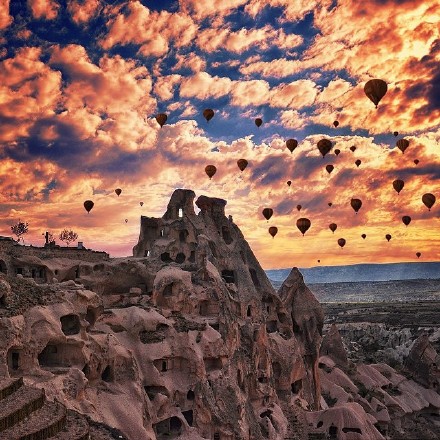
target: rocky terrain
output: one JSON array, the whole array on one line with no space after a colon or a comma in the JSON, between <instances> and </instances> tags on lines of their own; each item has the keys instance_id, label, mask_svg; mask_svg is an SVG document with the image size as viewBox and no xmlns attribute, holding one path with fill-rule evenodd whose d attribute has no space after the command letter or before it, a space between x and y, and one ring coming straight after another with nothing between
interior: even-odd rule
<instances>
[{"instance_id":1,"label":"rocky terrain","mask_svg":"<svg viewBox=\"0 0 440 440\"><path fill-rule=\"evenodd\" d=\"M43 248L25 247L6 239L0 241L0 378L6 385L21 379L28 393L44 396L42 404L58 408L61 414L88 415L89 439L105 439L112 435L138 440L179 438L195 440L276 439L304 440L321 439L432 439L440 437L437 423L440 405L436 368L437 354L428 337L421 337L405 359L406 373L402 374L384 363L355 364L349 359L337 327L330 327L323 340L324 311L295 267L276 292L237 226L225 213L226 200L200 196L195 202L201 212L194 212L195 193L189 190L175 190L163 218L142 217L139 241L133 250L133 257L111 259L104 253L47 246ZM69 432L70 426L66 421L57 425L56 410L46 424ZM28 439L58 438L49 428L42 434L31 433ZM13 439L2 421L8 417L0 415L0 439ZM27 417L19 408L11 412ZM20 430L18 418L14 423L16 433Z\"/></svg>"}]
</instances>

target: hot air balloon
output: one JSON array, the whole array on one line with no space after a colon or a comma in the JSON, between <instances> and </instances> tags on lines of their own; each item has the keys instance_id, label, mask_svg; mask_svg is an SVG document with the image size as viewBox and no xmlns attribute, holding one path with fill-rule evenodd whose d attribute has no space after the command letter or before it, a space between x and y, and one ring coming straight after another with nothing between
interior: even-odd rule
<instances>
[{"instance_id":1,"label":"hot air balloon","mask_svg":"<svg viewBox=\"0 0 440 440\"><path fill-rule=\"evenodd\" d=\"M298 212L299 211L302 209L302 205L298 204L296 208L297 208Z\"/></svg>"},{"instance_id":2,"label":"hot air balloon","mask_svg":"<svg viewBox=\"0 0 440 440\"><path fill-rule=\"evenodd\" d=\"M359 210L362 206L362 201L359 199L351 199L351 205L354 210L355 210L356 214L357 214Z\"/></svg>"},{"instance_id":3,"label":"hot air balloon","mask_svg":"<svg viewBox=\"0 0 440 440\"><path fill-rule=\"evenodd\" d=\"M326 167L326 170L329 174L333 171L334 167L334 166L330 164L331 165L327 165Z\"/></svg>"},{"instance_id":4,"label":"hot air balloon","mask_svg":"<svg viewBox=\"0 0 440 440\"><path fill-rule=\"evenodd\" d=\"M356 149L356 146L351 146L350 149L352 152L356 151L357 147Z\"/></svg>"},{"instance_id":5,"label":"hot air balloon","mask_svg":"<svg viewBox=\"0 0 440 440\"><path fill-rule=\"evenodd\" d=\"M401 139L396 142L396 146L404 153L406 149L407 149L409 145L409 141L406 139Z\"/></svg>"},{"instance_id":6,"label":"hot air balloon","mask_svg":"<svg viewBox=\"0 0 440 440\"><path fill-rule=\"evenodd\" d=\"M420 252L416 252L417 259L418 258L420 258L421 254Z\"/></svg>"},{"instance_id":7,"label":"hot air balloon","mask_svg":"<svg viewBox=\"0 0 440 440\"><path fill-rule=\"evenodd\" d=\"M272 237L273 238L274 238L278 231L278 228L274 226L270 226L268 230L270 234Z\"/></svg>"},{"instance_id":8,"label":"hot air balloon","mask_svg":"<svg viewBox=\"0 0 440 440\"><path fill-rule=\"evenodd\" d=\"M212 109L208 108L203 111L203 115L207 122L208 122L212 119L214 115L214 111Z\"/></svg>"},{"instance_id":9,"label":"hot air balloon","mask_svg":"<svg viewBox=\"0 0 440 440\"><path fill-rule=\"evenodd\" d=\"M90 212L94 205L94 202L90 200L86 200L83 205L84 205L84 207L88 213Z\"/></svg>"},{"instance_id":10,"label":"hot air balloon","mask_svg":"<svg viewBox=\"0 0 440 440\"><path fill-rule=\"evenodd\" d=\"M293 139L288 139L286 142L286 146L289 150L292 153L295 148L296 148L298 144L297 140Z\"/></svg>"},{"instance_id":11,"label":"hot air balloon","mask_svg":"<svg viewBox=\"0 0 440 440\"><path fill-rule=\"evenodd\" d=\"M292 182L289 180L288 179L287 184L290 188Z\"/></svg>"},{"instance_id":12,"label":"hot air balloon","mask_svg":"<svg viewBox=\"0 0 440 440\"><path fill-rule=\"evenodd\" d=\"M360 159L358 159L355 161L355 164L358 168L361 164L362 163Z\"/></svg>"},{"instance_id":13,"label":"hot air balloon","mask_svg":"<svg viewBox=\"0 0 440 440\"><path fill-rule=\"evenodd\" d=\"M332 202L328 202L328 206L331 207L332 206Z\"/></svg>"},{"instance_id":14,"label":"hot air balloon","mask_svg":"<svg viewBox=\"0 0 440 440\"><path fill-rule=\"evenodd\" d=\"M332 146L332 144L330 140L326 139L322 139L318 141L317 146L319 150L323 157L331 150Z\"/></svg>"},{"instance_id":15,"label":"hot air balloon","mask_svg":"<svg viewBox=\"0 0 440 440\"><path fill-rule=\"evenodd\" d=\"M128 223L128 219L125 219L125 223Z\"/></svg>"},{"instance_id":16,"label":"hot air balloon","mask_svg":"<svg viewBox=\"0 0 440 440\"><path fill-rule=\"evenodd\" d=\"M317 262L320 263L320 259L318 259Z\"/></svg>"},{"instance_id":17,"label":"hot air balloon","mask_svg":"<svg viewBox=\"0 0 440 440\"><path fill-rule=\"evenodd\" d=\"M414 162L417 166L419 164L420 160L418 159L414 159Z\"/></svg>"},{"instance_id":18,"label":"hot air balloon","mask_svg":"<svg viewBox=\"0 0 440 440\"><path fill-rule=\"evenodd\" d=\"M366 238L366 234L361 234L361 236L364 240Z\"/></svg>"},{"instance_id":19,"label":"hot air balloon","mask_svg":"<svg viewBox=\"0 0 440 440\"><path fill-rule=\"evenodd\" d=\"M343 238L339 238L337 242L340 247L343 248L345 246L346 242L347 241Z\"/></svg>"},{"instance_id":20,"label":"hot air balloon","mask_svg":"<svg viewBox=\"0 0 440 440\"><path fill-rule=\"evenodd\" d=\"M397 179L393 181L393 185L394 189L397 191L398 195L400 192L404 187L404 181L400 179Z\"/></svg>"},{"instance_id":21,"label":"hot air balloon","mask_svg":"<svg viewBox=\"0 0 440 440\"><path fill-rule=\"evenodd\" d=\"M387 83L380 79L372 79L367 82L364 87L364 91L366 95L375 105L376 109L380 101L385 95L387 91Z\"/></svg>"},{"instance_id":22,"label":"hot air balloon","mask_svg":"<svg viewBox=\"0 0 440 440\"><path fill-rule=\"evenodd\" d=\"M436 200L436 198L433 194L429 193L427 193L422 196L422 201L428 209L430 211Z\"/></svg>"},{"instance_id":23,"label":"hot air balloon","mask_svg":"<svg viewBox=\"0 0 440 440\"><path fill-rule=\"evenodd\" d=\"M123 191L119 188L115 189L115 192L118 196L119 197L122 192Z\"/></svg>"},{"instance_id":24,"label":"hot air balloon","mask_svg":"<svg viewBox=\"0 0 440 440\"><path fill-rule=\"evenodd\" d=\"M396 138L398 136L398 132L396 131L394 131L393 134Z\"/></svg>"},{"instance_id":25,"label":"hot air balloon","mask_svg":"<svg viewBox=\"0 0 440 440\"><path fill-rule=\"evenodd\" d=\"M207 165L205 168L205 172L208 176L210 180L215 174L217 170L215 166L213 165Z\"/></svg>"},{"instance_id":26,"label":"hot air balloon","mask_svg":"<svg viewBox=\"0 0 440 440\"><path fill-rule=\"evenodd\" d=\"M167 116L165 113L160 113L155 116L155 118L156 120L159 124L162 129L163 126L166 122L168 117Z\"/></svg>"},{"instance_id":27,"label":"hot air balloon","mask_svg":"<svg viewBox=\"0 0 440 440\"><path fill-rule=\"evenodd\" d=\"M339 123L336 119L333 123L333 124L335 128L339 126Z\"/></svg>"},{"instance_id":28,"label":"hot air balloon","mask_svg":"<svg viewBox=\"0 0 440 440\"><path fill-rule=\"evenodd\" d=\"M265 217L267 221L272 217L273 213L273 209L271 208L264 208L262 212L263 216Z\"/></svg>"},{"instance_id":29,"label":"hot air balloon","mask_svg":"<svg viewBox=\"0 0 440 440\"><path fill-rule=\"evenodd\" d=\"M389 243L390 239L391 241L392 236L390 234L386 234L385 237Z\"/></svg>"},{"instance_id":30,"label":"hot air balloon","mask_svg":"<svg viewBox=\"0 0 440 440\"><path fill-rule=\"evenodd\" d=\"M402 222L406 225L404 226L408 226L409 225L411 221L411 217L409 216L403 216L402 218Z\"/></svg>"},{"instance_id":31,"label":"hot air balloon","mask_svg":"<svg viewBox=\"0 0 440 440\"><path fill-rule=\"evenodd\" d=\"M329 225L329 229L334 233L337 228L337 224L336 223L332 223Z\"/></svg>"},{"instance_id":32,"label":"hot air balloon","mask_svg":"<svg viewBox=\"0 0 440 440\"><path fill-rule=\"evenodd\" d=\"M339 149L335 149L334 152L337 157L340 153L340 150Z\"/></svg>"},{"instance_id":33,"label":"hot air balloon","mask_svg":"<svg viewBox=\"0 0 440 440\"><path fill-rule=\"evenodd\" d=\"M141 207L144 205L144 202L142 201L140 202L139 203Z\"/></svg>"},{"instance_id":34,"label":"hot air balloon","mask_svg":"<svg viewBox=\"0 0 440 440\"><path fill-rule=\"evenodd\" d=\"M311 225L311 221L307 218L301 218L297 220L296 225L302 234L304 237L304 235L310 227Z\"/></svg>"},{"instance_id":35,"label":"hot air balloon","mask_svg":"<svg viewBox=\"0 0 440 440\"><path fill-rule=\"evenodd\" d=\"M255 120L255 124L258 128L259 127L262 125L263 121L261 118L256 118Z\"/></svg>"},{"instance_id":36,"label":"hot air balloon","mask_svg":"<svg viewBox=\"0 0 440 440\"><path fill-rule=\"evenodd\" d=\"M247 166L248 165L248 161L245 159L239 159L238 161L237 159L237 164L240 170L240 171L244 171L244 170Z\"/></svg>"}]
</instances>

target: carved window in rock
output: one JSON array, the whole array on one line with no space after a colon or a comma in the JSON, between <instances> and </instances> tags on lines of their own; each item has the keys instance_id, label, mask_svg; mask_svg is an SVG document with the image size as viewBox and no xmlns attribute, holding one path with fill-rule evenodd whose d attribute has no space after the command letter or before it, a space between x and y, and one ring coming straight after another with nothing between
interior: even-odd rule
<instances>
[{"instance_id":1,"label":"carved window in rock","mask_svg":"<svg viewBox=\"0 0 440 440\"><path fill-rule=\"evenodd\" d=\"M220 440L220 434L216 432L215 434L214 432L214 436L213 439L216 440Z\"/></svg>"},{"instance_id":2,"label":"carved window in rock","mask_svg":"<svg viewBox=\"0 0 440 440\"><path fill-rule=\"evenodd\" d=\"M222 369L222 363L221 358L204 358L205 369L207 373Z\"/></svg>"},{"instance_id":3,"label":"carved window in rock","mask_svg":"<svg viewBox=\"0 0 440 440\"><path fill-rule=\"evenodd\" d=\"M179 241L183 243L184 242L186 242L186 240L189 235L188 231L185 229L180 231L179 232Z\"/></svg>"},{"instance_id":4,"label":"carved window in rock","mask_svg":"<svg viewBox=\"0 0 440 440\"><path fill-rule=\"evenodd\" d=\"M250 304L247 308L246 315L247 317L251 317L252 315L252 309Z\"/></svg>"},{"instance_id":5,"label":"carved window in rock","mask_svg":"<svg viewBox=\"0 0 440 440\"><path fill-rule=\"evenodd\" d=\"M221 277L222 275L222 279L226 282L224 283L231 283L235 284L235 274L233 270L229 270L225 269L226 270L222 270Z\"/></svg>"},{"instance_id":6,"label":"carved window in rock","mask_svg":"<svg viewBox=\"0 0 440 440\"><path fill-rule=\"evenodd\" d=\"M13 347L8 350L7 357L8 368L11 375L12 374L20 368L20 355L22 350L18 348Z\"/></svg>"},{"instance_id":7,"label":"carved window in rock","mask_svg":"<svg viewBox=\"0 0 440 440\"><path fill-rule=\"evenodd\" d=\"M178 217L181 218L183 217L183 210L184 209L180 208L178 210Z\"/></svg>"},{"instance_id":8,"label":"carved window in rock","mask_svg":"<svg viewBox=\"0 0 440 440\"><path fill-rule=\"evenodd\" d=\"M297 394L301 391L302 387L302 379L299 379L291 384L291 390L293 394Z\"/></svg>"},{"instance_id":9,"label":"carved window in rock","mask_svg":"<svg viewBox=\"0 0 440 440\"><path fill-rule=\"evenodd\" d=\"M147 257L151 256L150 255L150 250L145 250L144 256Z\"/></svg>"},{"instance_id":10,"label":"carved window in rock","mask_svg":"<svg viewBox=\"0 0 440 440\"><path fill-rule=\"evenodd\" d=\"M163 253L162 253L160 257L162 262L169 263L173 262L172 258L170 256L169 252L165 252Z\"/></svg>"},{"instance_id":11,"label":"carved window in rock","mask_svg":"<svg viewBox=\"0 0 440 440\"><path fill-rule=\"evenodd\" d=\"M173 292L173 283L170 283L165 286L162 292L162 294L165 298L166 297L172 296Z\"/></svg>"},{"instance_id":12,"label":"carved window in rock","mask_svg":"<svg viewBox=\"0 0 440 440\"><path fill-rule=\"evenodd\" d=\"M193 401L195 398L195 394L193 390L189 390L187 393L187 400Z\"/></svg>"},{"instance_id":13,"label":"carved window in rock","mask_svg":"<svg viewBox=\"0 0 440 440\"><path fill-rule=\"evenodd\" d=\"M101 375L101 379L106 382L112 382L114 379L114 375L112 369L108 364L105 369L103 371Z\"/></svg>"},{"instance_id":14,"label":"carved window in rock","mask_svg":"<svg viewBox=\"0 0 440 440\"><path fill-rule=\"evenodd\" d=\"M336 440L338 437L338 428L332 424L329 428L329 438L332 440Z\"/></svg>"},{"instance_id":15,"label":"carved window in rock","mask_svg":"<svg viewBox=\"0 0 440 440\"><path fill-rule=\"evenodd\" d=\"M185 262L186 258L185 254L183 253L178 253L176 256L175 261L176 263L181 264Z\"/></svg>"},{"instance_id":16,"label":"carved window in rock","mask_svg":"<svg viewBox=\"0 0 440 440\"><path fill-rule=\"evenodd\" d=\"M346 427L342 428L342 430L344 433L352 432L357 433L361 435L362 435L362 433L361 429L357 428L352 428Z\"/></svg>"},{"instance_id":17,"label":"carved window in rock","mask_svg":"<svg viewBox=\"0 0 440 440\"><path fill-rule=\"evenodd\" d=\"M73 314L70 314L63 316L60 318L61 326L63 333L67 336L74 335L79 333L81 328L80 323L80 319L79 319L78 315Z\"/></svg>"},{"instance_id":18,"label":"carved window in rock","mask_svg":"<svg viewBox=\"0 0 440 440\"><path fill-rule=\"evenodd\" d=\"M160 237L164 237L164 229L160 229Z\"/></svg>"},{"instance_id":19,"label":"carved window in rock","mask_svg":"<svg viewBox=\"0 0 440 440\"><path fill-rule=\"evenodd\" d=\"M266 321L266 329L267 333L273 333L277 331L278 331L278 323L276 320Z\"/></svg>"},{"instance_id":20,"label":"carved window in rock","mask_svg":"<svg viewBox=\"0 0 440 440\"><path fill-rule=\"evenodd\" d=\"M23 268L19 267L15 269L17 276L18 274L22 275L23 273Z\"/></svg>"},{"instance_id":21,"label":"carved window in rock","mask_svg":"<svg viewBox=\"0 0 440 440\"><path fill-rule=\"evenodd\" d=\"M182 411L182 414L187 422L189 426L193 427L193 410L188 410L186 411Z\"/></svg>"}]
</instances>

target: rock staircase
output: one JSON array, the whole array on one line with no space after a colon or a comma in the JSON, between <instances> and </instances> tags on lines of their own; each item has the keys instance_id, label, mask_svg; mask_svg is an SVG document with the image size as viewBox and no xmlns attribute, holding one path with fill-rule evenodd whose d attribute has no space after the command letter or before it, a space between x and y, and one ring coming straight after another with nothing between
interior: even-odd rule
<instances>
[{"instance_id":1,"label":"rock staircase","mask_svg":"<svg viewBox=\"0 0 440 440\"><path fill-rule=\"evenodd\" d=\"M123 439L122 435L113 437L105 428L90 425L86 417L74 411L69 410L62 404L58 402L51 402L46 399L44 390L25 385L22 378L0 380L0 440L109 440L115 438Z\"/></svg>"}]
</instances>

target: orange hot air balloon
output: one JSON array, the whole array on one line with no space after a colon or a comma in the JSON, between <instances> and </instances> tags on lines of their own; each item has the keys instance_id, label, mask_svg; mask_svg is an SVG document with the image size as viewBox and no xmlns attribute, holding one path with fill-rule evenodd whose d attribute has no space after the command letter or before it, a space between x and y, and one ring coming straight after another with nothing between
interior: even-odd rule
<instances>
[{"instance_id":1,"label":"orange hot air balloon","mask_svg":"<svg viewBox=\"0 0 440 440\"><path fill-rule=\"evenodd\" d=\"M119 188L115 189L115 192L118 196L119 197L122 192L123 191Z\"/></svg>"},{"instance_id":2,"label":"orange hot air balloon","mask_svg":"<svg viewBox=\"0 0 440 440\"><path fill-rule=\"evenodd\" d=\"M337 242L340 247L343 248L345 246L346 242L347 241L343 238L339 238Z\"/></svg>"},{"instance_id":3,"label":"orange hot air balloon","mask_svg":"<svg viewBox=\"0 0 440 440\"><path fill-rule=\"evenodd\" d=\"M357 147L356 149L356 146L351 146L350 149L352 152L356 151Z\"/></svg>"},{"instance_id":4,"label":"orange hot air balloon","mask_svg":"<svg viewBox=\"0 0 440 440\"><path fill-rule=\"evenodd\" d=\"M333 124L336 129L339 125L339 123L336 119L333 123Z\"/></svg>"},{"instance_id":5,"label":"orange hot air balloon","mask_svg":"<svg viewBox=\"0 0 440 440\"><path fill-rule=\"evenodd\" d=\"M159 123L159 124L161 128L162 128L164 124L165 124L168 118L166 114L164 113L160 113L155 116L156 121Z\"/></svg>"},{"instance_id":6,"label":"orange hot air balloon","mask_svg":"<svg viewBox=\"0 0 440 440\"><path fill-rule=\"evenodd\" d=\"M214 111L212 109L208 108L203 111L203 115L207 122L208 122L212 119L214 115Z\"/></svg>"},{"instance_id":7,"label":"orange hot air balloon","mask_svg":"<svg viewBox=\"0 0 440 440\"><path fill-rule=\"evenodd\" d=\"M428 209L430 211L436 200L436 198L433 194L429 193L427 193L422 196L422 201Z\"/></svg>"},{"instance_id":8,"label":"orange hot air balloon","mask_svg":"<svg viewBox=\"0 0 440 440\"><path fill-rule=\"evenodd\" d=\"M355 164L358 168L360 166L362 162L361 161L360 159L359 159L355 161Z\"/></svg>"},{"instance_id":9,"label":"orange hot air balloon","mask_svg":"<svg viewBox=\"0 0 440 440\"><path fill-rule=\"evenodd\" d=\"M333 171L334 167L334 166L330 164L331 165L327 165L326 167L326 170L329 174Z\"/></svg>"},{"instance_id":10,"label":"orange hot air balloon","mask_svg":"<svg viewBox=\"0 0 440 440\"><path fill-rule=\"evenodd\" d=\"M332 202L328 202L328 206L331 207L332 206Z\"/></svg>"},{"instance_id":11,"label":"orange hot air balloon","mask_svg":"<svg viewBox=\"0 0 440 440\"><path fill-rule=\"evenodd\" d=\"M244 170L247 166L248 165L248 161L245 159L239 159L238 161L237 159L237 164L240 170L240 171L244 171Z\"/></svg>"},{"instance_id":12,"label":"orange hot air balloon","mask_svg":"<svg viewBox=\"0 0 440 440\"><path fill-rule=\"evenodd\" d=\"M420 252L416 252L417 259L418 258L420 258L421 254Z\"/></svg>"},{"instance_id":13,"label":"orange hot air balloon","mask_svg":"<svg viewBox=\"0 0 440 440\"><path fill-rule=\"evenodd\" d=\"M297 140L293 139L288 139L286 142L286 146L289 150L292 153L294 150L298 145L298 144Z\"/></svg>"},{"instance_id":14,"label":"orange hot air balloon","mask_svg":"<svg viewBox=\"0 0 440 440\"><path fill-rule=\"evenodd\" d=\"M304 237L304 235L310 227L311 225L311 221L307 218L301 218L297 220L296 225L302 234Z\"/></svg>"},{"instance_id":15,"label":"orange hot air balloon","mask_svg":"<svg viewBox=\"0 0 440 440\"><path fill-rule=\"evenodd\" d=\"M366 238L366 234L361 234L361 236L364 240Z\"/></svg>"},{"instance_id":16,"label":"orange hot air balloon","mask_svg":"<svg viewBox=\"0 0 440 440\"><path fill-rule=\"evenodd\" d=\"M270 234L272 237L273 238L274 238L278 231L278 228L274 226L270 226L268 230Z\"/></svg>"},{"instance_id":17,"label":"orange hot air balloon","mask_svg":"<svg viewBox=\"0 0 440 440\"><path fill-rule=\"evenodd\" d=\"M407 149L409 145L409 141L406 139L401 139L396 142L396 146L404 153L406 149Z\"/></svg>"},{"instance_id":18,"label":"orange hot air balloon","mask_svg":"<svg viewBox=\"0 0 440 440\"><path fill-rule=\"evenodd\" d=\"M298 204L296 208L297 208L298 212L299 211L302 209L302 205Z\"/></svg>"},{"instance_id":19,"label":"orange hot air balloon","mask_svg":"<svg viewBox=\"0 0 440 440\"><path fill-rule=\"evenodd\" d=\"M271 208L264 208L262 212L263 215L267 221L272 217L273 213L273 209Z\"/></svg>"},{"instance_id":20,"label":"orange hot air balloon","mask_svg":"<svg viewBox=\"0 0 440 440\"><path fill-rule=\"evenodd\" d=\"M336 156L339 156L339 153L342 151L338 148L336 148L335 152Z\"/></svg>"},{"instance_id":21,"label":"orange hot air balloon","mask_svg":"<svg viewBox=\"0 0 440 440\"><path fill-rule=\"evenodd\" d=\"M392 236L390 234L386 234L385 237L389 243L390 239L391 241Z\"/></svg>"},{"instance_id":22,"label":"orange hot air balloon","mask_svg":"<svg viewBox=\"0 0 440 440\"><path fill-rule=\"evenodd\" d=\"M334 233L337 228L337 224L336 223L332 223L329 225L329 229Z\"/></svg>"},{"instance_id":23,"label":"orange hot air balloon","mask_svg":"<svg viewBox=\"0 0 440 440\"><path fill-rule=\"evenodd\" d=\"M359 210L362 206L362 201L359 199L351 199L351 205L354 210L355 210L356 214L357 214Z\"/></svg>"},{"instance_id":24,"label":"orange hot air balloon","mask_svg":"<svg viewBox=\"0 0 440 440\"><path fill-rule=\"evenodd\" d=\"M210 180L215 174L217 170L217 168L213 165L207 165L205 168L205 172L208 176Z\"/></svg>"},{"instance_id":25,"label":"orange hot air balloon","mask_svg":"<svg viewBox=\"0 0 440 440\"><path fill-rule=\"evenodd\" d=\"M417 159L415 159L414 162L414 164L418 165L420 161Z\"/></svg>"},{"instance_id":26,"label":"orange hot air balloon","mask_svg":"<svg viewBox=\"0 0 440 440\"><path fill-rule=\"evenodd\" d=\"M394 131L393 134L396 138L398 136L398 132L396 131Z\"/></svg>"},{"instance_id":27,"label":"orange hot air balloon","mask_svg":"<svg viewBox=\"0 0 440 440\"><path fill-rule=\"evenodd\" d=\"M84 205L84 207L88 213L90 212L94 205L94 202L90 200L86 200L83 205Z\"/></svg>"},{"instance_id":28,"label":"orange hot air balloon","mask_svg":"<svg viewBox=\"0 0 440 440\"><path fill-rule=\"evenodd\" d=\"M255 120L255 124L258 128L259 127L262 125L263 121L261 118L256 118Z\"/></svg>"},{"instance_id":29,"label":"orange hot air balloon","mask_svg":"<svg viewBox=\"0 0 440 440\"><path fill-rule=\"evenodd\" d=\"M366 95L375 105L376 109L380 101L385 95L387 91L387 83L380 79L373 79L366 82L364 88L364 92Z\"/></svg>"},{"instance_id":30,"label":"orange hot air balloon","mask_svg":"<svg viewBox=\"0 0 440 440\"><path fill-rule=\"evenodd\" d=\"M140 202L139 203L141 207L144 205L144 202L142 201Z\"/></svg>"},{"instance_id":31,"label":"orange hot air balloon","mask_svg":"<svg viewBox=\"0 0 440 440\"><path fill-rule=\"evenodd\" d=\"M411 217L409 216L403 216L402 218L402 222L406 225L404 226L408 226L409 225L411 221Z\"/></svg>"},{"instance_id":32,"label":"orange hot air balloon","mask_svg":"<svg viewBox=\"0 0 440 440\"><path fill-rule=\"evenodd\" d=\"M292 182L289 180L286 182L289 187L291 186Z\"/></svg>"},{"instance_id":33,"label":"orange hot air balloon","mask_svg":"<svg viewBox=\"0 0 440 440\"><path fill-rule=\"evenodd\" d=\"M317 146L319 150L323 157L330 151L332 147L332 143L330 140L326 139L322 139L318 141Z\"/></svg>"},{"instance_id":34,"label":"orange hot air balloon","mask_svg":"<svg viewBox=\"0 0 440 440\"><path fill-rule=\"evenodd\" d=\"M399 194L400 192L404 187L404 181L400 179L397 179L393 181L393 186L397 193Z\"/></svg>"}]
</instances>

